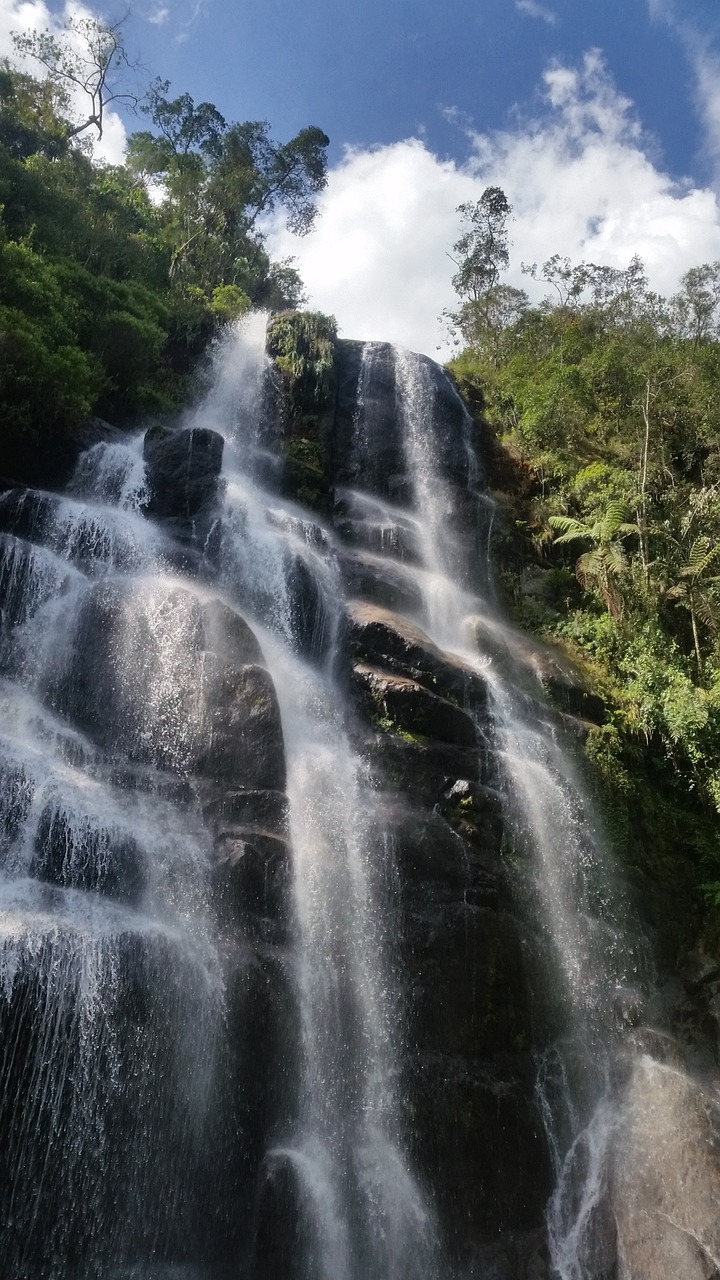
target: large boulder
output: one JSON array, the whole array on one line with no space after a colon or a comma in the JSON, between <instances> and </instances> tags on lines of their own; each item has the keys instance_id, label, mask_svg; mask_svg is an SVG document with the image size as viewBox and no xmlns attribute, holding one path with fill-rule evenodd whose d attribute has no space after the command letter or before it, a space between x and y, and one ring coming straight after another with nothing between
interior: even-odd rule
<instances>
[{"instance_id":1,"label":"large boulder","mask_svg":"<svg viewBox=\"0 0 720 1280\"><path fill-rule=\"evenodd\" d=\"M384 671L361 663L356 663L353 669L353 681L361 702L372 717L385 727L410 739L423 739L450 744L471 750L478 742L476 726L471 717L452 702L433 693L416 680Z\"/></svg>"},{"instance_id":2,"label":"large boulder","mask_svg":"<svg viewBox=\"0 0 720 1280\"><path fill-rule=\"evenodd\" d=\"M464 707L470 707L477 716L487 708L487 692L484 680L474 668L455 655L443 652L417 625L381 606L362 602L352 602L348 607L348 624L347 645L354 662L367 664L415 681L433 693Z\"/></svg>"},{"instance_id":3,"label":"large boulder","mask_svg":"<svg viewBox=\"0 0 720 1280\"><path fill-rule=\"evenodd\" d=\"M212 781L248 787L282 789L286 780L280 714L274 687L255 636L244 619L219 600L202 601L194 592L177 584L154 581L125 582L113 581L94 584L84 598L76 622L70 657L54 682L52 697L55 707L109 752L185 774L197 773Z\"/></svg>"},{"instance_id":4,"label":"large boulder","mask_svg":"<svg viewBox=\"0 0 720 1280\"><path fill-rule=\"evenodd\" d=\"M720 1109L715 1088L707 1088L690 1076L677 1061L662 1063L645 1054L634 1058L617 1131L611 1178L611 1196L623 1279L638 1276L661 1280L714 1280L720 1266Z\"/></svg>"},{"instance_id":5,"label":"large boulder","mask_svg":"<svg viewBox=\"0 0 720 1280\"><path fill-rule=\"evenodd\" d=\"M161 518L194 518L215 499L222 465L224 440L218 433L207 428L172 429L157 425L147 432L144 440L143 455L145 460L149 495L147 509L149 514Z\"/></svg>"}]
</instances>

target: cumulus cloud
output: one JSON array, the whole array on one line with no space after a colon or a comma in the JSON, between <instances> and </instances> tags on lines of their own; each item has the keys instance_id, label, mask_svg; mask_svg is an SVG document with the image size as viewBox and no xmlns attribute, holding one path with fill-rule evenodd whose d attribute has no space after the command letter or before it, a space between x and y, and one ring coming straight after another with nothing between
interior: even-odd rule
<instances>
[{"instance_id":1,"label":"cumulus cloud","mask_svg":"<svg viewBox=\"0 0 720 1280\"><path fill-rule=\"evenodd\" d=\"M454 267L447 254L460 233L456 205L479 198L486 185L502 186L515 210L509 282L529 289L535 287L520 271L521 262L541 262L556 253L615 266L625 266L636 252L645 260L652 286L664 294L674 292L681 274L694 264L720 258L720 212L714 192L675 182L654 163L631 102L617 91L597 51L590 51L578 68L556 64L546 70L543 87L544 106L538 117L506 131L468 134L468 155L463 165L438 158L417 138L369 150L351 149L331 172L316 231L304 240L294 238L276 222L270 229L269 247L276 256L294 254L315 306L335 314L345 335L368 339L386 338L432 354L449 350L438 315L455 302L450 282Z\"/></svg>"},{"instance_id":2,"label":"cumulus cloud","mask_svg":"<svg viewBox=\"0 0 720 1280\"><path fill-rule=\"evenodd\" d=\"M529 16L543 21L549 25L555 25L557 22L557 14L552 10L538 2L538 0L515 0L515 6L517 10Z\"/></svg>"},{"instance_id":3,"label":"cumulus cloud","mask_svg":"<svg viewBox=\"0 0 720 1280\"><path fill-rule=\"evenodd\" d=\"M165 24L170 16L170 8L157 6L152 12L147 15L147 20L150 24L159 26Z\"/></svg>"},{"instance_id":4,"label":"cumulus cloud","mask_svg":"<svg viewBox=\"0 0 720 1280\"><path fill-rule=\"evenodd\" d=\"M70 18L93 18L98 16L83 5L72 0L67 0L61 13L51 13L44 0L0 0L0 58L8 58L14 65L21 65L22 69L38 77L44 74L41 66L29 60L22 65L15 51L12 40L12 32L38 31L49 30L58 36L62 33L65 22ZM126 145L126 132L121 118L112 110L105 112L103 139L93 139L93 153L96 158L111 163L121 163ZM73 102L80 118L85 107L82 95L79 91Z\"/></svg>"}]
</instances>

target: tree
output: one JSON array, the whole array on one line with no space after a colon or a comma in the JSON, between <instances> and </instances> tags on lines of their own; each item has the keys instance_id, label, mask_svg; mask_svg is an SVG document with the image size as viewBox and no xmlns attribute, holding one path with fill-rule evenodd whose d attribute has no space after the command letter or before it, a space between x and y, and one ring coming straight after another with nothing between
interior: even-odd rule
<instances>
[{"instance_id":1,"label":"tree","mask_svg":"<svg viewBox=\"0 0 720 1280\"><path fill-rule=\"evenodd\" d=\"M509 263L507 224L512 212L504 192L499 187L488 187L476 203L465 202L456 208L466 228L453 246L453 254L449 255L457 268L451 282L461 301L460 309L442 313L452 333L460 333L464 341L487 356L495 364L500 358L499 335L517 323L528 304L528 297L523 291L500 283L500 273Z\"/></svg>"},{"instance_id":2,"label":"tree","mask_svg":"<svg viewBox=\"0 0 720 1280\"><path fill-rule=\"evenodd\" d=\"M318 127L306 127L287 143L276 143L270 136L268 122L248 122L229 125L211 103L196 104L188 93L169 100L167 82L156 81L143 108L159 132L142 131L130 137L127 162L140 179L160 181L167 196L162 207L172 248L171 275L206 288L211 284L233 284L246 289L245 264L256 259L264 240L258 224L261 217L283 207L290 229L301 235L311 230L317 211L316 198L327 182L326 150L330 140Z\"/></svg>"},{"instance_id":3,"label":"tree","mask_svg":"<svg viewBox=\"0 0 720 1280\"><path fill-rule=\"evenodd\" d=\"M124 74L130 66L123 39L123 20L113 23L107 23L90 16L72 14L66 20L61 34L56 36L50 31L12 32L14 47L19 54L41 64L59 93L61 104L66 112L75 110L78 97L86 109L79 122L66 124L66 138L73 138L90 129L96 129L99 139L103 136L105 110L115 101L137 101L137 96L121 88Z\"/></svg>"},{"instance_id":4,"label":"tree","mask_svg":"<svg viewBox=\"0 0 720 1280\"><path fill-rule=\"evenodd\" d=\"M502 188L488 186L476 203L466 202L456 208L467 228L453 246L454 257L450 255L458 269L452 280L453 287L461 299L477 302L485 292L497 285L501 271L508 266L509 256L507 224L512 214L512 209Z\"/></svg>"},{"instance_id":5,"label":"tree","mask_svg":"<svg viewBox=\"0 0 720 1280\"><path fill-rule=\"evenodd\" d=\"M522 272L535 280L544 279L557 295L556 301L548 297L543 306L549 311L553 305L573 310L594 311L605 325L623 326L650 314L655 321L660 300L649 291L644 264L639 255L634 255L627 268L623 269L584 261L574 265L568 257L555 254L538 269L537 264L521 264Z\"/></svg>"},{"instance_id":6,"label":"tree","mask_svg":"<svg viewBox=\"0 0 720 1280\"><path fill-rule=\"evenodd\" d=\"M716 587L720 580L720 576L710 574L710 570L716 566L720 548L717 544L713 544L707 536L700 536L694 540L688 550L687 559L677 568L677 581L666 591L666 599L679 602L690 614L698 677L702 678L703 662L698 625L700 621L712 632L717 630L720 613L717 599L709 588Z\"/></svg>"},{"instance_id":7,"label":"tree","mask_svg":"<svg viewBox=\"0 0 720 1280\"><path fill-rule=\"evenodd\" d=\"M690 269L682 278L682 289L672 300L673 318L675 329L681 336L689 339L696 345L711 338L717 338L720 321L720 260Z\"/></svg>"},{"instance_id":8,"label":"tree","mask_svg":"<svg viewBox=\"0 0 720 1280\"><path fill-rule=\"evenodd\" d=\"M55 158L67 152L66 126L58 114L62 105L58 88L48 79L40 81L11 67L7 61L0 61L0 145L14 160L23 160L34 154L41 153Z\"/></svg>"}]
</instances>

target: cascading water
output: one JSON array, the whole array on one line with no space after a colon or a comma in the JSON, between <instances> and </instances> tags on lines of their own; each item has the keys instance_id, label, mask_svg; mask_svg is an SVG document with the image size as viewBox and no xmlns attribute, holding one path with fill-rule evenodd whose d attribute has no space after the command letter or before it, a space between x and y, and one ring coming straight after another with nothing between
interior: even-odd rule
<instances>
[{"instance_id":1,"label":"cascading water","mask_svg":"<svg viewBox=\"0 0 720 1280\"><path fill-rule=\"evenodd\" d=\"M555 1164L556 1188L549 1209L550 1254L557 1280L598 1279L604 1273L593 1237L593 1215L606 1188L606 1159L610 1132L617 1118L608 1099L616 1025L613 1014L624 990L637 992L641 963L622 923L623 904L610 859L595 828L589 800L558 738L557 729L538 701L522 694L523 671L511 657L519 639L497 614L480 547L476 548L476 581L469 583L467 550L452 533L457 481L464 469L447 462L447 453L463 443L468 451L470 420L465 412L466 435L442 435L437 385L428 360L398 349L395 354L399 409L407 467L412 486L412 509L422 533L420 585L423 593L420 620L434 641L483 673L491 692L499 755L507 798L508 820L516 847L526 849L532 869L524 892L536 900L533 914L555 959L546 981L562 1011L555 1014L565 1032L542 1052L538 1082L540 1106ZM471 493L476 474L468 461L466 487ZM548 1002L539 988L535 990L538 1010Z\"/></svg>"},{"instance_id":2,"label":"cascading water","mask_svg":"<svg viewBox=\"0 0 720 1280\"><path fill-rule=\"evenodd\" d=\"M468 499L478 501L472 457L458 459L458 449L468 447L470 420L458 401L450 431L444 403L453 390L424 357L394 350L397 414L410 489L410 510L418 529L419 567L405 567L420 589L415 616L434 642L484 675L490 694L510 842L523 869L515 875L515 888L536 931L530 982L536 1013L537 1099L554 1167L555 1187L546 1213L553 1280L624 1280L659 1273L661 1248L651 1262L635 1220L617 1203L641 1177L631 1144L619 1136L624 1125L638 1126L645 1146L652 1141L653 1113L669 1131L693 1125L693 1107L681 1107L667 1078L643 1109L636 1083L668 1070L646 1054L631 1029L640 1021L651 975L647 946L636 923L631 924L621 882L598 828L587 793L560 738L558 720L539 701L526 641L502 620L494 604L488 549L492 518L486 534L477 523L475 545L468 537ZM717 1264L715 1234L700 1212L685 1208L679 1217L693 1217L693 1228L675 1223L685 1242L668 1241L663 1248L695 1277ZM634 1213L640 1218L658 1206L635 1195ZM360 378L360 396L371 379L373 350ZM464 542L457 537L457 504L464 506ZM706 1163L702 1170L709 1186L717 1185L717 1173ZM663 1261L662 1275L677 1275L676 1262ZM683 1166L669 1157L668 1182ZM668 1147L658 1143L658 1152L668 1160ZM717 1127L717 1107L705 1100L710 1109ZM685 1076L687 1097L694 1088Z\"/></svg>"},{"instance_id":3,"label":"cascading water","mask_svg":"<svg viewBox=\"0 0 720 1280\"><path fill-rule=\"evenodd\" d=\"M638 1030L648 968L582 784L562 743L559 720L540 700L527 644L495 608L488 550L495 509L482 491L469 418L449 378L430 360L381 344L342 344L332 427L332 517L321 518L288 497L282 393L265 353L266 316L250 316L217 347L203 400L172 429L152 426L145 437L96 445L81 457L66 495L13 488L0 495L0 1238L3 1280L416 1280L546 1277L532 1192L548 1148L555 1181L547 1215L552 1280L707 1280L720 1254L710 1202L720 1183L705 1140L716 1103L691 1080L660 1031ZM502 824L527 925L520 934L498 868ZM641 1226L651 1204L669 1232L652 1254ZM530 1049L525 987L534 998L535 1085L522 1074ZM669 1188L684 1185L694 1192L675 1204ZM681 1122L696 1152L676 1141Z\"/></svg>"},{"instance_id":4,"label":"cascading water","mask_svg":"<svg viewBox=\"0 0 720 1280\"><path fill-rule=\"evenodd\" d=\"M183 785L179 733L186 709L175 704L184 623L174 628L166 606L171 589L157 573L161 560L158 535L137 512L137 446L93 450L78 469L74 497L9 492L0 499L0 519L17 533L6 533L0 794L4 833L0 916L2 1059L0 1085L3 1131L3 1270L7 1277L87 1275L162 1251L188 1209L188 1190L200 1156L208 1078L223 1008L222 980L205 909L207 836L191 808L180 814L174 802ZM106 682L79 640L103 614L117 622L115 662ZM155 723L126 704L140 693ZM175 1239L181 1257L189 1242Z\"/></svg>"}]
</instances>

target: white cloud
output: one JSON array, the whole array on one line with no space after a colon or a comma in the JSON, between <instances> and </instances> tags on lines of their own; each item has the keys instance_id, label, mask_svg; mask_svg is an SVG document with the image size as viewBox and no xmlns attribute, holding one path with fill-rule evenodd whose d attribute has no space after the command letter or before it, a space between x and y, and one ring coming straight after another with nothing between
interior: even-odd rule
<instances>
[{"instance_id":1,"label":"white cloud","mask_svg":"<svg viewBox=\"0 0 720 1280\"><path fill-rule=\"evenodd\" d=\"M170 9L167 7L162 7L158 6L151 13L147 15L147 20L150 24L159 26L165 24L170 15Z\"/></svg>"},{"instance_id":2,"label":"white cloud","mask_svg":"<svg viewBox=\"0 0 720 1280\"><path fill-rule=\"evenodd\" d=\"M557 22L557 14L552 10L534 0L515 0L515 6L517 10L531 17L539 19L550 25L555 25Z\"/></svg>"},{"instance_id":3,"label":"white cloud","mask_svg":"<svg viewBox=\"0 0 720 1280\"><path fill-rule=\"evenodd\" d=\"M67 0L62 13L51 13L44 0L0 0L0 58L7 57L14 65L21 65L15 51L12 40L12 32L41 31L48 29L58 35L62 32L64 22L71 17L98 17L92 11L74 0ZM96 158L111 163L121 163L126 145L126 132L120 117L111 110L105 112L103 139L93 140L93 153ZM22 64L22 69L38 77L42 76L43 70L39 64L29 61ZM84 109L83 95L79 92L74 102L79 119Z\"/></svg>"},{"instance_id":4,"label":"white cloud","mask_svg":"<svg viewBox=\"0 0 720 1280\"><path fill-rule=\"evenodd\" d=\"M294 254L315 306L335 314L346 337L393 340L434 355L443 338L439 312L455 303L450 281L454 268L447 255L458 235L457 204L479 198L486 185L502 186L514 208L510 282L526 289L533 284L520 273L520 262L543 262L554 253L624 267L636 252L645 260L652 286L664 294L674 292L680 277L691 265L720 258L720 211L714 192L676 183L651 161L630 101L618 93L596 52L590 52L580 68L553 66L545 73L545 111L537 120L506 132L470 135L468 160L462 165L439 159L417 138L370 150L351 150L331 173L316 231L306 239L297 240L275 223L268 244L274 256Z\"/></svg>"},{"instance_id":5,"label":"white cloud","mask_svg":"<svg viewBox=\"0 0 720 1280\"><path fill-rule=\"evenodd\" d=\"M713 164L716 179L720 184L720 58L704 45L700 45L691 53L696 79L696 95L699 109L705 132L705 147Z\"/></svg>"}]
</instances>

